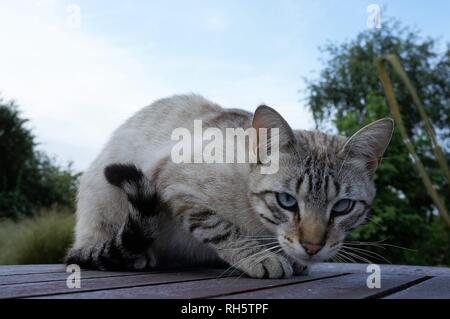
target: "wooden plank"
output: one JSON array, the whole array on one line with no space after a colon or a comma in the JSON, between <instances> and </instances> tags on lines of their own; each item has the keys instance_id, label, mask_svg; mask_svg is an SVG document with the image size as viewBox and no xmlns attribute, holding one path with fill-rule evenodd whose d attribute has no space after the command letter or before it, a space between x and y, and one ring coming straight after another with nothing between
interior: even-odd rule
<instances>
[{"instance_id":1,"label":"wooden plank","mask_svg":"<svg viewBox=\"0 0 450 319\"><path fill-rule=\"evenodd\" d=\"M52 294L71 293L77 293L83 291L90 291L104 289L122 288L151 285L176 282L217 278L224 270L209 270L195 271L190 271L167 273L154 273L139 275L120 277L110 277L86 279L81 281L81 288L68 288L65 281L59 281L31 283L7 285L1 286L0 293L0 298L14 298L23 297L44 296Z\"/></svg>"},{"instance_id":2,"label":"wooden plank","mask_svg":"<svg viewBox=\"0 0 450 319\"><path fill-rule=\"evenodd\" d=\"M66 280L70 273L63 272L65 273L58 272L56 273L48 273L12 275L0 277L0 286L4 285L19 284L27 283L46 282ZM81 275L81 279L95 278L110 277L114 277L136 275L147 274L144 272L121 272L99 271L82 270Z\"/></svg>"},{"instance_id":3,"label":"wooden plank","mask_svg":"<svg viewBox=\"0 0 450 319\"><path fill-rule=\"evenodd\" d=\"M400 286L418 280L422 276L408 275L383 275L381 278L381 288L368 288L366 282L367 278L367 274L351 274L346 276L335 277L318 281L314 281L281 287L259 290L245 293L222 296L222 298L240 299L238 298L259 299L271 298L282 299L341 299L368 298L376 294L383 293Z\"/></svg>"},{"instance_id":4,"label":"wooden plank","mask_svg":"<svg viewBox=\"0 0 450 319\"><path fill-rule=\"evenodd\" d=\"M379 294L379 297L396 298L450 298L450 268L394 265L381 265L382 289L368 289L365 284L368 275L367 264L322 263L313 266L310 275L283 280L261 280L246 278L227 278L215 279L223 273L223 269L208 270L200 269L159 273L125 272L106 272L83 270L82 275L81 289L67 289L65 280L69 274L65 272L65 266L61 264L37 265L0 266L0 298L50 296L54 298L167 298L200 298L204 297L261 298L309 298L365 298ZM425 276L439 276L406 288L402 286ZM350 273L352 275L307 282L325 276L340 275L344 273Z\"/></svg>"},{"instance_id":5,"label":"wooden plank","mask_svg":"<svg viewBox=\"0 0 450 319\"><path fill-rule=\"evenodd\" d=\"M386 297L386 299L450 299L450 277L435 277L428 280L396 293L393 294Z\"/></svg>"},{"instance_id":6,"label":"wooden plank","mask_svg":"<svg viewBox=\"0 0 450 319\"><path fill-rule=\"evenodd\" d=\"M406 266L408 265L390 265L380 264L382 271L394 274L417 274L427 276L450 276L450 268L440 267ZM50 264L46 265L0 265L0 276L6 275L19 274L48 273L49 272L65 272L65 266L61 264ZM344 263L320 263L312 266L311 273L327 271L327 273L331 272L340 273L346 272L359 273L364 273L368 264Z\"/></svg>"},{"instance_id":7,"label":"wooden plank","mask_svg":"<svg viewBox=\"0 0 450 319\"><path fill-rule=\"evenodd\" d=\"M0 276L18 275L23 274L46 273L61 272L65 272L65 266L62 264L32 264L28 265L0 265Z\"/></svg>"},{"instance_id":8,"label":"wooden plank","mask_svg":"<svg viewBox=\"0 0 450 319\"><path fill-rule=\"evenodd\" d=\"M160 285L156 285L141 287L135 287L122 289L108 290L80 293L69 295L62 295L50 296L50 298L59 298L102 299L112 298L117 299L125 299L174 298L179 299L208 298L221 295L259 289L280 287L285 285L302 283L303 282L327 278L330 274L325 273L319 276L298 276L287 279L256 279L240 277L214 279L199 281L184 282ZM336 276L336 274L331 275Z\"/></svg>"},{"instance_id":9,"label":"wooden plank","mask_svg":"<svg viewBox=\"0 0 450 319\"><path fill-rule=\"evenodd\" d=\"M382 274L397 274L401 275L403 274L429 276L450 276L450 268L442 267L434 267L403 265L379 264ZM320 264L313 265L311 269L311 274L319 272L337 272L366 273L366 271L368 264L348 263L318 263Z\"/></svg>"}]
</instances>

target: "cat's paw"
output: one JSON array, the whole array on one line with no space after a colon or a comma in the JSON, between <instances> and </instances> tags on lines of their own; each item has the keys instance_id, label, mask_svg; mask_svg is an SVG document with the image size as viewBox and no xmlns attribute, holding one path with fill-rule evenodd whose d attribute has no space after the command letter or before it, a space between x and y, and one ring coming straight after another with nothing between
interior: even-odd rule
<instances>
[{"instance_id":1,"label":"cat's paw","mask_svg":"<svg viewBox=\"0 0 450 319\"><path fill-rule=\"evenodd\" d=\"M157 266L157 262L156 257L153 251L149 250L146 254L138 257L134 259L132 266L132 270L136 270L153 269Z\"/></svg>"},{"instance_id":2,"label":"cat's paw","mask_svg":"<svg viewBox=\"0 0 450 319\"><path fill-rule=\"evenodd\" d=\"M148 261L146 257L145 256L141 256L133 261L132 269L135 270L142 270L146 268L147 266Z\"/></svg>"},{"instance_id":3,"label":"cat's paw","mask_svg":"<svg viewBox=\"0 0 450 319\"><path fill-rule=\"evenodd\" d=\"M299 261L294 261L292 265L293 269L294 276L295 275L308 275L310 270L310 267L306 265L304 265L298 262Z\"/></svg>"},{"instance_id":4,"label":"cat's paw","mask_svg":"<svg viewBox=\"0 0 450 319\"><path fill-rule=\"evenodd\" d=\"M293 269L290 262L284 257L270 252L265 254L264 258L259 255L256 256L247 260L244 266L240 267L245 273L251 277L256 278L287 278L293 275Z\"/></svg>"}]
</instances>

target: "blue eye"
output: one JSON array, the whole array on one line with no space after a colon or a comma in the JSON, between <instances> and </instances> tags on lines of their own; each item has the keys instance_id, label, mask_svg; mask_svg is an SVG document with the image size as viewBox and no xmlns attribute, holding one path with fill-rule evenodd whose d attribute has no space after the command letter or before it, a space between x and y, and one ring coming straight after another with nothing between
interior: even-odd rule
<instances>
[{"instance_id":1,"label":"blue eye","mask_svg":"<svg viewBox=\"0 0 450 319\"><path fill-rule=\"evenodd\" d=\"M354 201L353 201L349 199L343 199L339 201L333 206L332 211L333 215L343 215L348 213L353 209L354 205Z\"/></svg>"},{"instance_id":2,"label":"blue eye","mask_svg":"<svg viewBox=\"0 0 450 319\"><path fill-rule=\"evenodd\" d=\"M277 201L280 206L285 209L291 210L296 207L297 203L296 199L290 195L286 193L277 193L276 196Z\"/></svg>"}]
</instances>

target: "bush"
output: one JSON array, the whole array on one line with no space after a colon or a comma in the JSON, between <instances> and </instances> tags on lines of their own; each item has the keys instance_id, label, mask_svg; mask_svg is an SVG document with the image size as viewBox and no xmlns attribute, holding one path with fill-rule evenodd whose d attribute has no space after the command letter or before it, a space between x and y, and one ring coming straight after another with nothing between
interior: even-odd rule
<instances>
[{"instance_id":1,"label":"bush","mask_svg":"<svg viewBox=\"0 0 450 319\"><path fill-rule=\"evenodd\" d=\"M6 220L0 223L0 264L31 264L54 263L61 263L66 252L73 240L73 230L75 222L75 215L66 210L59 211L55 209L50 211L43 211L33 217L19 221Z\"/></svg>"},{"instance_id":2,"label":"bush","mask_svg":"<svg viewBox=\"0 0 450 319\"><path fill-rule=\"evenodd\" d=\"M0 218L5 217L17 219L25 216L29 216L43 208L48 208L55 205L73 208L79 174L73 172L70 165L66 167L62 167L56 164L54 160L45 154L36 150L35 138L31 131L26 127L27 120L22 118L17 106L12 102L4 102L0 97L0 214Z\"/></svg>"}]
</instances>

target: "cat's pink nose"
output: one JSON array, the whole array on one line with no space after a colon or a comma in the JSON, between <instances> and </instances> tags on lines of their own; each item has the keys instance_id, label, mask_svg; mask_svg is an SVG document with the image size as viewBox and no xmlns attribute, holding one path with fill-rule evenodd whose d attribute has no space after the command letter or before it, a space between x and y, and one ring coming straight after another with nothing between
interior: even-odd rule
<instances>
[{"instance_id":1,"label":"cat's pink nose","mask_svg":"<svg viewBox=\"0 0 450 319\"><path fill-rule=\"evenodd\" d=\"M306 253L312 256L313 255L317 254L318 251L323 247L322 245L312 244L302 244L303 248L305 249Z\"/></svg>"}]
</instances>

